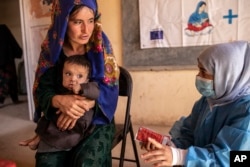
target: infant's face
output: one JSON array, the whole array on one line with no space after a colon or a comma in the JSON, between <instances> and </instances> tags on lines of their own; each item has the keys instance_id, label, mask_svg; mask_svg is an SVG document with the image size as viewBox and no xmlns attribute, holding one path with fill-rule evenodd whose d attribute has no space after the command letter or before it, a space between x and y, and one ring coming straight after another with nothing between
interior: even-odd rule
<instances>
[{"instance_id":1,"label":"infant's face","mask_svg":"<svg viewBox=\"0 0 250 167\"><path fill-rule=\"evenodd\" d=\"M62 85L66 88L70 90L80 89L80 84L88 82L88 75L89 69L80 65L69 63L66 62L64 65L63 72L63 81Z\"/></svg>"}]
</instances>

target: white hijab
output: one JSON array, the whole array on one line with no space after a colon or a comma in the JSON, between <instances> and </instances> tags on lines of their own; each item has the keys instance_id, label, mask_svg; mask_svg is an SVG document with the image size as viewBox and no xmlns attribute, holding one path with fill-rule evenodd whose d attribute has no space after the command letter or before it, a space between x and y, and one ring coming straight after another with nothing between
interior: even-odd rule
<instances>
[{"instance_id":1,"label":"white hijab","mask_svg":"<svg viewBox=\"0 0 250 167\"><path fill-rule=\"evenodd\" d=\"M237 41L233 42L215 45L210 47L201 53L201 54L198 58L201 63L208 73L212 74L214 76L214 80L215 98L208 98L209 103L213 106L226 104L236 100L237 99L250 93L250 50L249 45L247 41Z\"/></svg>"}]
</instances>

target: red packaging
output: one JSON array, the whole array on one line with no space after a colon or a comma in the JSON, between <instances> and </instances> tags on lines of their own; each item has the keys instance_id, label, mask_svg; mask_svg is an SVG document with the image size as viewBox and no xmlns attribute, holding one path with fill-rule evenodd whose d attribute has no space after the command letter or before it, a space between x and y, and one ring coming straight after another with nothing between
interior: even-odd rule
<instances>
[{"instance_id":1,"label":"red packaging","mask_svg":"<svg viewBox=\"0 0 250 167\"><path fill-rule=\"evenodd\" d=\"M0 159L0 167L16 167L16 163L9 160Z\"/></svg>"},{"instance_id":2,"label":"red packaging","mask_svg":"<svg viewBox=\"0 0 250 167\"><path fill-rule=\"evenodd\" d=\"M136 135L135 139L140 142L145 143L147 142L148 138L149 137L154 139L160 143L165 145L169 142L170 138L170 136L164 135L163 135L152 130L148 128L142 127L141 126L138 130L137 134Z\"/></svg>"}]
</instances>

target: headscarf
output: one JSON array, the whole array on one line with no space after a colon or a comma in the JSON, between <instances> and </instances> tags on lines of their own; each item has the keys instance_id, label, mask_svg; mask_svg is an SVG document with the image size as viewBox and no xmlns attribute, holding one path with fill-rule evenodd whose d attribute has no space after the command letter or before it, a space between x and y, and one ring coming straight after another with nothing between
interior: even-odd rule
<instances>
[{"instance_id":1,"label":"headscarf","mask_svg":"<svg viewBox=\"0 0 250 167\"><path fill-rule=\"evenodd\" d=\"M198 59L203 66L207 71L210 75L211 73L214 77L214 83L215 97L212 98L208 98L208 102L213 106L217 105L221 105L229 103L243 96L250 94L250 53L249 44L245 41L236 41L234 42L219 44L210 47L202 52Z\"/></svg>"},{"instance_id":2,"label":"headscarf","mask_svg":"<svg viewBox=\"0 0 250 167\"><path fill-rule=\"evenodd\" d=\"M116 63L115 59L113 55L113 50L111 45L106 35L102 30L101 25L99 21L100 14L98 12L98 8L96 0L54 0L52 5L51 24L48 31L47 35L41 46L41 51L36 72L35 79L33 87L33 93L36 110L35 113L35 122L40 116L41 111L40 111L36 97L35 92L38 86L39 80L42 74L49 68L55 65L55 64L59 58L63 45L68 23L69 15L71 11L75 5L83 5L88 7L93 10L95 17L95 27L92 35L89 41L86 45L87 53L88 58L91 63L92 69L92 76L94 79L101 80L105 83L110 86L118 84L119 74L119 69ZM110 71L110 67L112 67L112 71Z\"/></svg>"},{"instance_id":3,"label":"headscarf","mask_svg":"<svg viewBox=\"0 0 250 167\"><path fill-rule=\"evenodd\" d=\"M202 1L199 1L194 12L193 12L189 18L188 23L191 24L195 24L200 23L200 24L202 23L204 19L208 19L208 15L207 12L203 11L200 13L200 11L199 11L202 5L206 5L206 2Z\"/></svg>"}]
</instances>

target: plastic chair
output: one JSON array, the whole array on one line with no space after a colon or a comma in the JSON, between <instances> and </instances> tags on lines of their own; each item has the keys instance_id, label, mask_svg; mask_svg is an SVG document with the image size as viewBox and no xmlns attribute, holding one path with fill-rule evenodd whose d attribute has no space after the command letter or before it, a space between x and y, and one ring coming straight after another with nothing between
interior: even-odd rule
<instances>
[{"instance_id":1,"label":"plastic chair","mask_svg":"<svg viewBox=\"0 0 250 167\"><path fill-rule=\"evenodd\" d=\"M130 111L132 93L133 89L133 85L132 78L130 74L125 68L121 67L120 68L119 88L119 96L122 96L127 97L126 105L126 109L124 113L125 115L124 123L120 124L115 123L116 129L115 138L114 136L112 147L113 148L119 144L122 141L121 146L120 157L116 157L112 156L112 159L115 159L120 161L119 163L119 167L123 167L124 163L124 161L127 161L136 163L137 167L140 167L140 163L137 150L136 144L134 138L133 126L132 125ZM125 152L126 144L127 134L130 134L135 159L129 159L125 158Z\"/></svg>"}]
</instances>

